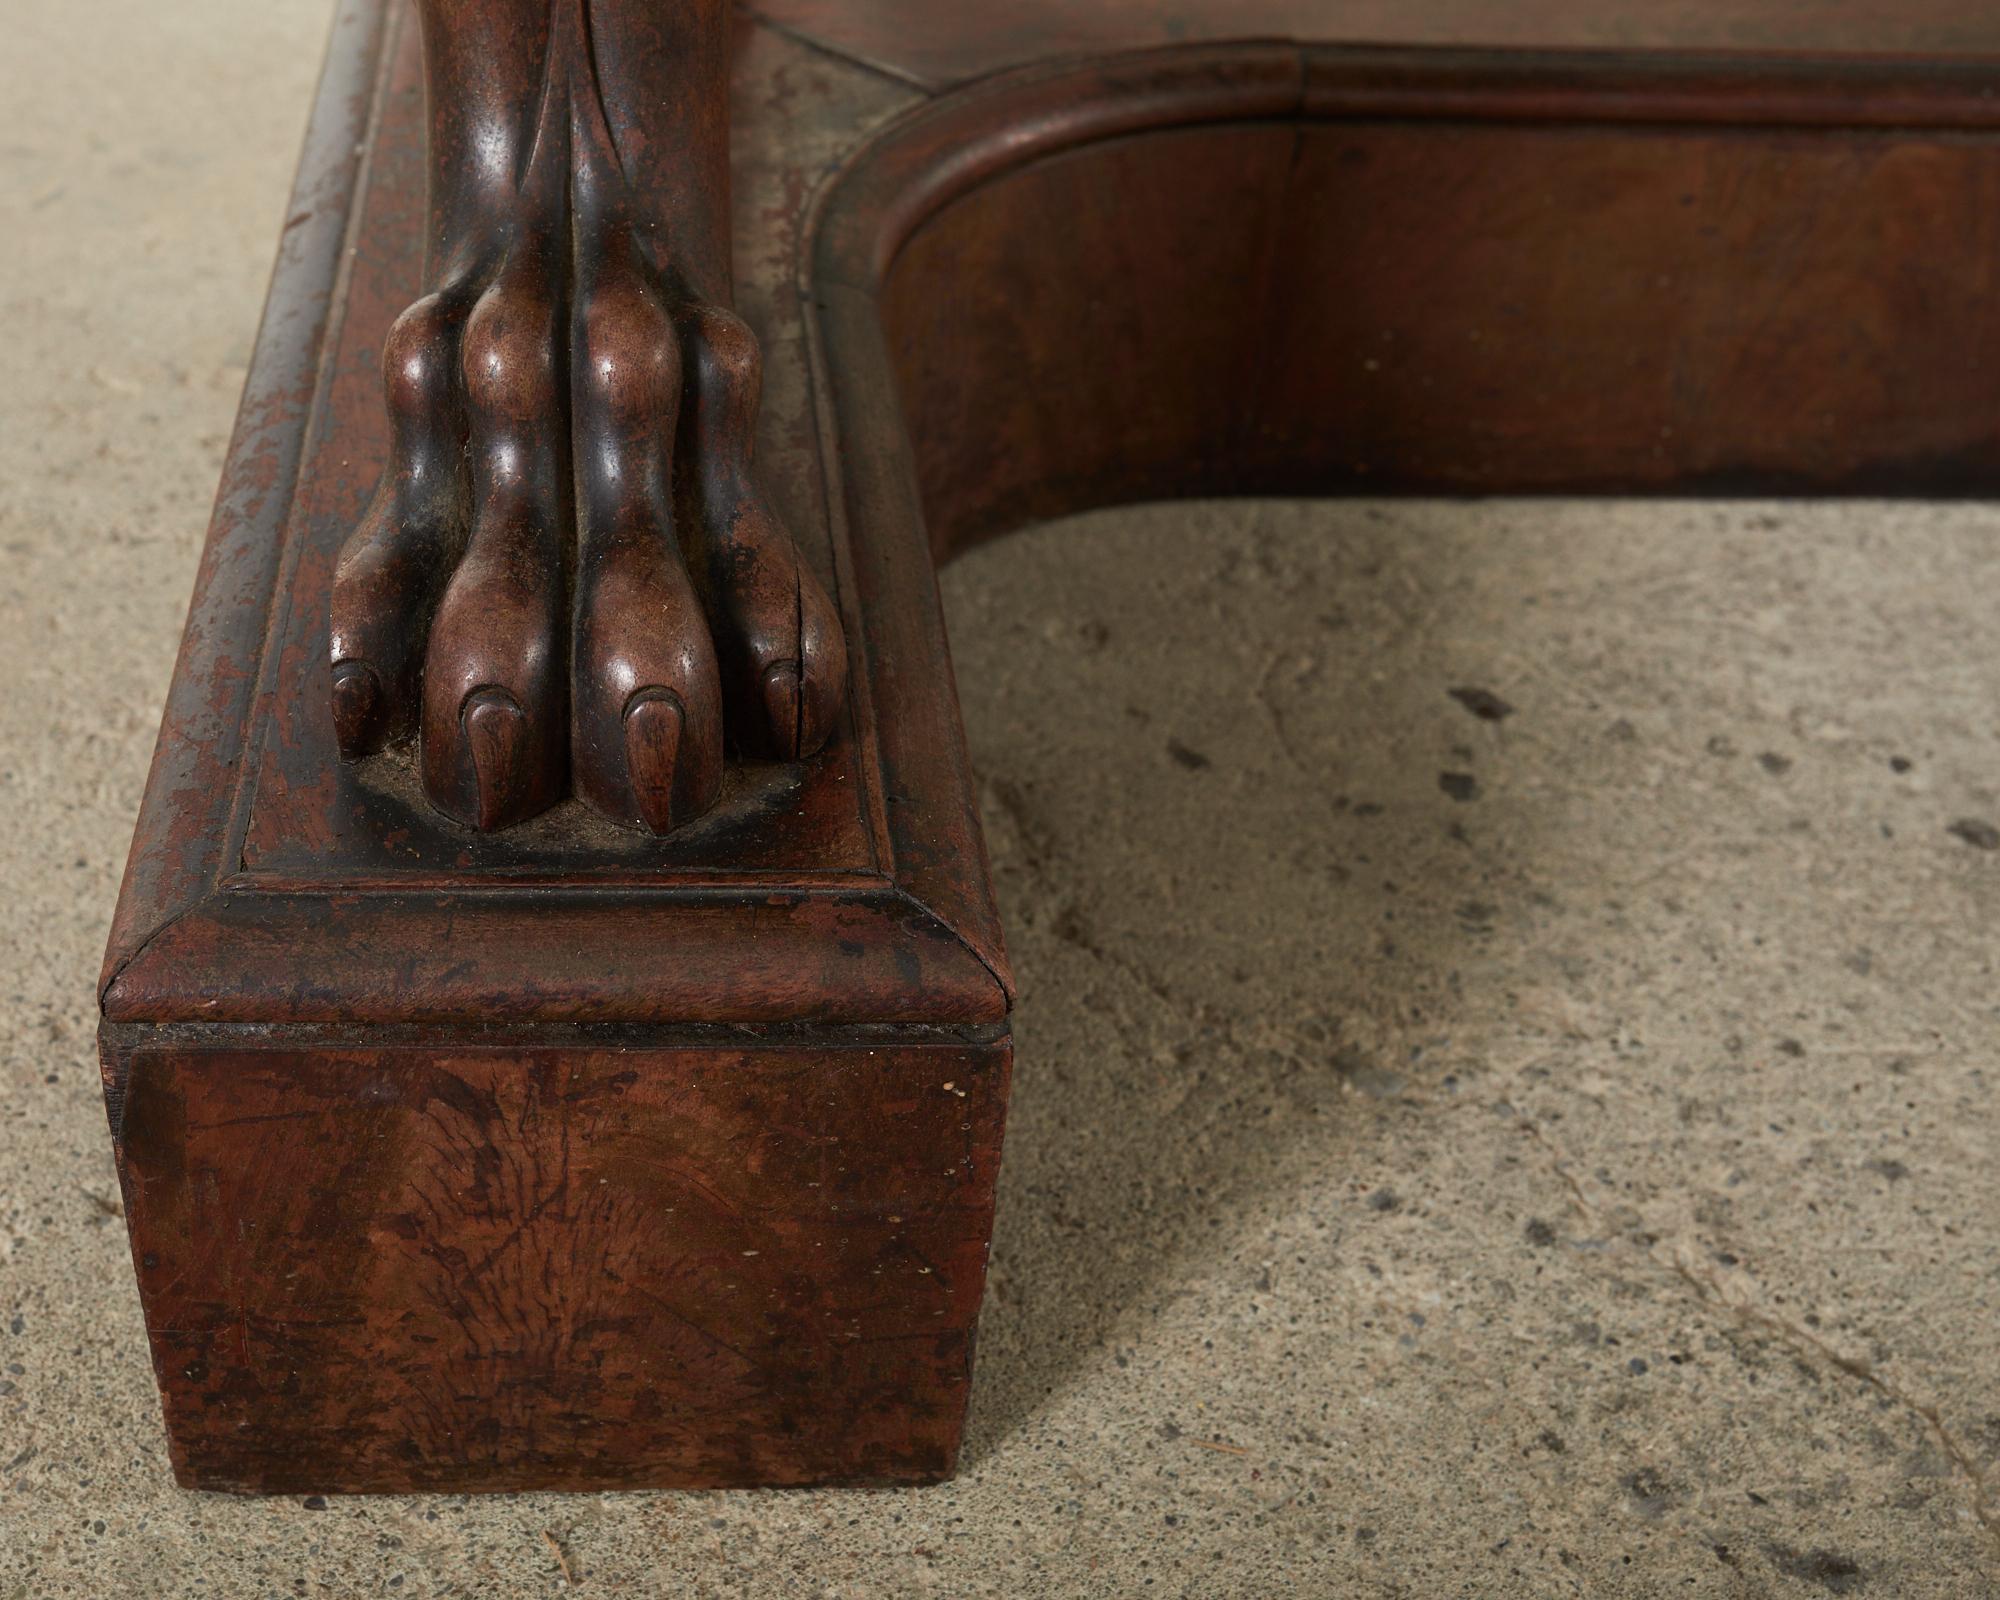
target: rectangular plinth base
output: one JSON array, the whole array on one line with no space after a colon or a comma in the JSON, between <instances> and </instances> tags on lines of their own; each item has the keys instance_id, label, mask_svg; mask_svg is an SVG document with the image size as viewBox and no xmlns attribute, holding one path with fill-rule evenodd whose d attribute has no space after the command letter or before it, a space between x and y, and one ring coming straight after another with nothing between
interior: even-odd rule
<instances>
[{"instance_id":1,"label":"rectangular plinth base","mask_svg":"<svg viewBox=\"0 0 2000 1600\"><path fill-rule=\"evenodd\" d=\"M843 1039L672 1043L574 1039L537 1045L143 1044L111 1056L123 1079L123 1182L177 1473L186 1487L254 1492L603 1488L932 1480L950 1472L961 1433L1011 1055L1006 1038L891 1043L856 1034Z\"/></svg>"}]
</instances>

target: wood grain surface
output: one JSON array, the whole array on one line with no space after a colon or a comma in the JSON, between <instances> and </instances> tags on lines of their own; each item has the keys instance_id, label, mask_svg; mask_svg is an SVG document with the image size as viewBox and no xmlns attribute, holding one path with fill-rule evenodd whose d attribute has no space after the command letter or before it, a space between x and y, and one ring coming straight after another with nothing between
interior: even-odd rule
<instances>
[{"instance_id":1,"label":"wood grain surface","mask_svg":"<svg viewBox=\"0 0 2000 1600\"><path fill-rule=\"evenodd\" d=\"M617 1045L186 1048L143 1042L129 1054L121 1174L177 1470L187 1486L261 1493L919 1480L949 1472L956 1451L990 1226L1010 1059L1005 1039L983 1044Z\"/></svg>"},{"instance_id":2,"label":"wood grain surface","mask_svg":"<svg viewBox=\"0 0 2000 1600\"><path fill-rule=\"evenodd\" d=\"M1991 494L2000 483L2000 399L1987 379L2000 255L2000 109L1987 60L1991 23L1965 6L1789 10L1677 5L1621 24L1664 53L1347 48L1293 25L1304 10L1141 3L906 8L777 0L745 14L734 45L736 301L766 352L759 448L771 501L839 610L853 669L827 748L809 759L738 759L706 819L661 836L620 829L572 799L520 827L484 833L432 810L407 756L336 760L324 626L335 555L389 455L376 378L382 340L423 277L423 113L416 33L386 0L346 0L331 53L115 919L101 984L106 1098L176 1464L190 1485L258 1491L921 1481L950 1471L960 1431L1006 1097L1011 989L935 586L935 562L1025 522L1111 501L1202 493L1754 492ZM1462 44L1482 20L1544 47L1593 42L1595 8L1438 6L1413 14L1407 40ZM1680 46L1778 43L1785 57L1687 56ZM1027 63L949 94L936 85Z\"/></svg>"},{"instance_id":3,"label":"wood grain surface","mask_svg":"<svg viewBox=\"0 0 2000 1600\"><path fill-rule=\"evenodd\" d=\"M1810 56L1901 55L1931 58L2000 57L2000 14L1978 0L1607 0L1210 0L992 0L977 4L941 4L934 0L752 0L750 12L830 51L936 90L1015 67L1166 46L1251 40L1289 40L1304 44L1374 44L1548 51L1576 49L1662 53L1722 51Z\"/></svg>"}]
</instances>

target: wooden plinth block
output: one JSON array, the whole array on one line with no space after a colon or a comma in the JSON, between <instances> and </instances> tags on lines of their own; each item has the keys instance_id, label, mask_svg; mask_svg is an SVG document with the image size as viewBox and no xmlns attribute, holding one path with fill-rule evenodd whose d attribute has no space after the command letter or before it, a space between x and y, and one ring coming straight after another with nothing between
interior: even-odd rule
<instances>
[{"instance_id":1,"label":"wooden plinth block","mask_svg":"<svg viewBox=\"0 0 2000 1600\"><path fill-rule=\"evenodd\" d=\"M438 1042L151 1040L111 1054L124 1084L122 1160L131 1227L176 1464L189 1486L273 1492L925 1481L951 1470L963 1412L1007 1090L1009 1050L1002 1030L954 1031L920 1043L904 1033L807 1029L790 1036L669 1040L652 1033Z\"/></svg>"},{"instance_id":2,"label":"wooden plinth block","mask_svg":"<svg viewBox=\"0 0 2000 1600\"><path fill-rule=\"evenodd\" d=\"M420 277L422 109L417 32L394 10L363 0L342 11L196 595L104 971L102 1061L134 1253L177 1472L189 1487L266 1492L928 1481L951 1471L963 1423L1009 1077L1008 989L923 532L911 519L850 539L839 462L821 452L795 296L774 294L770 246L746 249L742 300L768 342L765 477L822 584L840 596L854 667L847 707L829 747L805 762L732 762L721 802L701 820L659 839L570 801L519 827L479 834L431 809L406 752L344 765L332 747L325 641L332 560L370 493L386 452L377 352Z\"/></svg>"},{"instance_id":3,"label":"wooden plinth block","mask_svg":"<svg viewBox=\"0 0 2000 1600\"><path fill-rule=\"evenodd\" d=\"M741 26L735 67L736 303L763 341L765 489L842 616L850 666L845 709L828 747L807 762L733 762L714 810L664 839L620 828L574 800L504 832L474 833L433 812L407 755L335 759L326 642L331 565L386 459L378 362L385 331L420 287L423 109L416 32L386 0L344 0L102 975L104 1081L153 1353L182 1482L245 1492L921 1481L950 1471L962 1425L1007 1091L1010 993L934 584L934 560L1025 521L1111 500L1189 493L1711 491L1990 493L2000 477L2000 391L1989 380L2000 144L1990 65L1826 55L1798 59L1334 47L1312 36L1325 8L1271 1L1273 42L1231 43L1231 8L1198 0L1103 0L1076 61L1078 6L780 2ZM1898 7L1863 8L1850 43L1873 51L1991 44L1970 9L1940 0L1899 35ZM1506 43L1597 43L1568 2L1512 12ZM1738 7L1716 0L1659 43L1728 43ZM1426 44L1456 36L1445 4L1411 22Z\"/></svg>"}]
</instances>

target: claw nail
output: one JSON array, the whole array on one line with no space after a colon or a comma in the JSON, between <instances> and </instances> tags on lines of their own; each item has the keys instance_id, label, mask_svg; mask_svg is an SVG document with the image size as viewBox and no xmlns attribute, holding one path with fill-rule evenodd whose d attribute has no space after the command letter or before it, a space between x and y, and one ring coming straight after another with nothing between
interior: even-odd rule
<instances>
[{"instance_id":1,"label":"claw nail","mask_svg":"<svg viewBox=\"0 0 2000 1600\"><path fill-rule=\"evenodd\" d=\"M653 833L664 834L674 827L673 794L676 759L685 717L679 697L667 688L640 689L628 701L624 716L627 761L631 788L640 819Z\"/></svg>"},{"instance_id":2,"label":"claw nail","mask_svg":"<svg viewBox=\"0 0 2000 1600\"><path fill-rule=\"evenodd\" d=\"M350 659L334 665L332 677L331 703L338 748L343 759L355 761L381 747L386 730L386 704L378 675L367 663Z\"/></svg>"},{"instance_id":3,"label":"claw nail","mask_svg":"<svg viewBox=\"0 0 2000 1600\"><path fill-rule=\"evenodd\" d=\"M516 799L528 727L527 718L511 695L496 686L476 689L463 704L462 720L476 779L478 815L476 825L482 830L492 830L511 820L510 809Z\"/></svg>"},{"instance_id":4,"label":"claw nail","mask_svg":"<svg viewBox=\"0 0 2000 1600\"><path fill-rule=\"evenodd\" d=\"M794 760L798 758L800 738L801 672L798 661L784 660L769 665L763 676L763 691L771 735L777 754L781 759Z\"/></svg>"}]
</instances>

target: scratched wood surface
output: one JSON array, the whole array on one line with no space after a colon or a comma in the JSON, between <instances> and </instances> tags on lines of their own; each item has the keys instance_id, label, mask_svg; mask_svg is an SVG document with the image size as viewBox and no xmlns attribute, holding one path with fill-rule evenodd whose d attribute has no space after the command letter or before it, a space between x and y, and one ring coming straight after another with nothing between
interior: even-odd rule
<instances>
[{"instance_id":1,"label":"scratched wood surface","mask_svg":"<svg viewBox=\"0 0 2000 1600\"><path fill-rule=\"evenodd\" d=\"M744 764L709 822L660 840L611 829L576 804L512 834L485 837L428 811L390 755L345 768L332 761L322 634L331 556L385 457L377 351L420 272L423 125L415 34L396 6L350 0L340 14L104 965L101 1045L107 1104L176 1470L185 1485L248 1492L919 1481L949 1472L961 1433L1006 1096L1008 987L953 699L900 651L942 630L919 526L850 550L823 448L792 261L814 175L912 96L763 29L737 42L737 300L765 343L764 449L771 486L809 559L846 600L859 666L835 747L809 762ZM897 613L882 624L854 609L865 594Z\"/></svg>"},{"instance_id":2,"label":"scratched wood surface","mask_svg":"<svg viewBox=\"0 0 2000 1600\"><path fill-rule=\"evenodd\" d=\"M214 524L103 971L104 1009L113 1020L481 1020L500 1013L594 1021L988 1021L1004 1014L1008 982L953 696L936 694L901 631L915 618L927 639L943 630L918 528L887 525L856 549L831 495L792 268L803 208L819 170L912 97L763 29L741 33L736 52L738 300L765 344L764 480L806 558L841 599L855 666L850 706L828 748L809 761L734 763L723 802L699 823L660 838L614 826L578 801L496 835L461 828L426 805L409 758L391 751L352 765L335 757L324 642L333 560L387 457L379 368L383 335L421 283L423 106L418 32L403 9L380 0L352 0L336 23L334 55ZM858 563L891 570L884 622L860 611ZM349 223L359 244L336 291L334 268Z\"/></svg>"},{"instance_id":3,"label":"scratched wood surface","mask_svg":"<svg viewBox=\"0 0 2000 1600\"><path fill-rule=\"evenodd\" d=\"M261 1492L924 1480L950 1470L970 1374L970 1334L983 1284L1010 1056L1006 1042L769 1047L407 1046L395 1049L135 1047L123 1117L123 1182L175 1463L190 1487Z\"/></svg>"}]
</instances>

